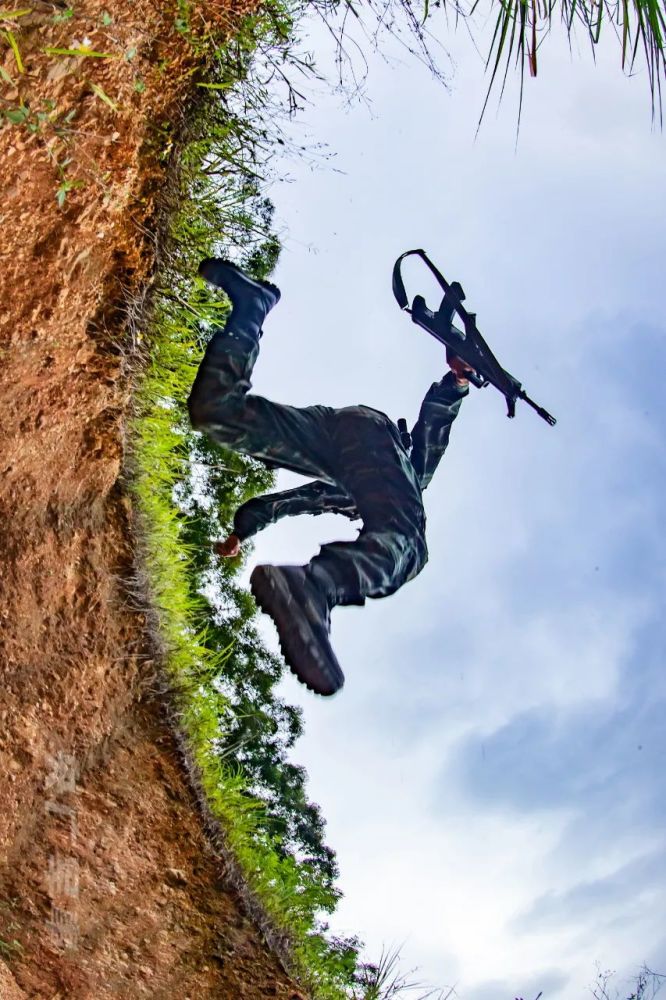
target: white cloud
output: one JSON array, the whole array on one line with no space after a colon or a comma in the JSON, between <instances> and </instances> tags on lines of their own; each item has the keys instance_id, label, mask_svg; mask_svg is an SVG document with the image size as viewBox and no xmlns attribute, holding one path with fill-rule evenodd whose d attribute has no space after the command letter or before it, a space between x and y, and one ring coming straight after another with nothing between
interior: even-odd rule
<instances>
[{"instance_id":1,"label":"white cloud","mask_svg":"<svg viewBox=\"0 0 666 1000\"><path fill-rule=\"evenodd\" d=\"M629 967L658 952L664 899L644 866L638 903L617 872L661 849L648 826L664 794L657 723L640 692L642 678L656 705L666 697L654 651L664 639L656 583L666 566L662 508L664 409L659 397L664 348L651 327L666 327L662 298L666 205L658 197L664 165L664 136L650 132L646 88L621 78L615 55L602 54L596 70L551 49L542 77L530 82L518 150L514 149L515 104L508 101L496 121L490 114L475 144L473 131L486 84L476 63L462 49L451 99L414 68L372 67L373 120L362 108L344 117L324 98L309 120L318 138L329 140L345 173L313 173L292 164L297 183L273 192L292 233L276 276L284 294L263 339L254 390L295 404L367 402L397 416L415 417L421 394L444 369L442 351L400 316L389 294L390 265L406 247L426 245L449 277L461 279L487 339L532 395L560 418L554 430L523 406L514 422L505 420L503 402L490 388L466 402L443 466L427 495L431 561L425 572L392 599L334 612L334 641L349 680L340 698L315 702L288 680L284 690L305 706L307 733L295 755L309 768L311 796L321 802L341 865L344 899L336 925L365 937L375 954L384 942L405 942L404 959L432 982L454 982L463 1000L503 1000L548 986L547 1000L578 997L594 976L594 961ZM322 541L356 534L348 523L321 517L278 526L261 537L254 560L297 562L306 560ZM548 903L558 919L519 922ZM594 892L611 892L602 916L588 903ZM484 779L483 752L507 765Z\"/></svg>"}]
</instances>

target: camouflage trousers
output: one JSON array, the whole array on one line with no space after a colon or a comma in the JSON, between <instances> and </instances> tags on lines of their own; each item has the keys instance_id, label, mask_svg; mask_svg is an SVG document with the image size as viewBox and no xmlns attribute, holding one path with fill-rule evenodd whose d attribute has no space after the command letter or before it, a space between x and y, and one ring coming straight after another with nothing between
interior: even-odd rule
<instances>
[{"instance_id":1,"label":"camouflage trousers","mask_svg":"<svg viewBox=\"0 0 666 1000\"><path fill-rule=\"evenodd\" d=\"M275 493L256 496L247 501L236 510L233 523L233 533L242 541L254 535L268 526L284 518L301 514L316 515L326 513L340 514L353 521L361 519L353 500L338 485L334 486L319 480L314 480L291 489Z\"/></svg>"},{"instance_id":2,"label":"camouflage trousers","mask_svg":"<svg viewBox=\"0 0 666 1000\"><path fill-rule=\"evenodd\" d=\"M250 393L252 370L259 351L258 340L239 331L237 325L217 331L209 344L192 389L188 404L193 427L206 432L217 443L255 458L337 486L353 500L364 526L354 541L325 544L309 564L312 576L326 591L330 604L363 604L366 597L378 598L391 594L419 573L427 561L424 513L420 485L395 425L385 414L362 405L335 409L319 405L300 408L279 404Z\"/></svg>"}]
</instances>

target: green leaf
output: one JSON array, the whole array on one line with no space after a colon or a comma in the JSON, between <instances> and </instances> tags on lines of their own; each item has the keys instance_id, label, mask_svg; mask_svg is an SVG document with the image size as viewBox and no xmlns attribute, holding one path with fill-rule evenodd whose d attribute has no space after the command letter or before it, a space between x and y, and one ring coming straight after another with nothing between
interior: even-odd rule
<instances>
[{"instance_id":1,"label":"green leaf","mask_svg":"<svg viewBox=\"0 0 666 1000\"><path fill-rule=\"evenodd\" d=\"M23 106L23 107L10 108L5 110L5 114L8 120L13 124L18 125L24 123L29 116L30 112L27 107Z\"/></svg>"},{"instance_id":2,"label":"green leaf","mask_svg":"<svg viewBox=\"0 0 666 1000\"><path fill-rule=\"evenodd\" d=\"M4 33L5 38L9 43L13 51L17 67L19 73L23 74L25 71L17 41L13 33L9 30Z\"/></svg>"},{"instance_id":3,"label":"green leaf","mask_svg":"<svg viewBox=\"0 0 666 1000\"><path fill-rule=\"evenodd\" d=\"M32 9L28 8L17 10L0 10L0 19L13 19L25 16L32 13Z\"/></svg>"},{"instance_id":4,"label":"green leaf","mask_svg":"<svg viewBox=\"0 0 666 1000\"><path fill-rule=\"evenodd\" d=\"M113 59L118 58L117 54L101 52L93 50L84 45L77 48L58 48L49 46L44 48L42 51L49 55L75 56L82 57L108 58Z\"/></svg>"},{"instance_id":5,"label":"green leaf","mask_svg":"<svg viewBox=\"0 0 666 1000\"><path fill-rule=\"evenodd\" d=\"M91 81L88 82L95 95L101 99L105 103L115 112L119 110L118 106L106 93L101 86L99 86Z\"/></svg>"}]
</instances>

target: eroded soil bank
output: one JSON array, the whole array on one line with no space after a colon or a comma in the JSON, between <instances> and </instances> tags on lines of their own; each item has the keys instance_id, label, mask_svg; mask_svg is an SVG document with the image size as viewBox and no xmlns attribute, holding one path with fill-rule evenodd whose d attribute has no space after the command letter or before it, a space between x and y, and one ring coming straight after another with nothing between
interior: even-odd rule
<instances>
[{"instance_id":1,"label":"eroded soil bank","mask_svg":"<svg viewBox=\"0 0 666 1000\"><path fill-rule=\"evenodd\" d=\"M155 669L144 617L131 597L132 507L120 478L136 344L127 309L148 291L155 264L154 234L157 198L165 178L170 123L178 123L197 61L176 9L158 2L78 1L73 9L29 0L30 13L3 23L1 108L8 116L0 133L0 388L3 411L0 454L0 998L213 997L294 997L294 988L224 880L224 866L207 845L197 807L153 689ZM230 29L249 2L207 4L196 25Z\"/></svg>"}]
</instances>

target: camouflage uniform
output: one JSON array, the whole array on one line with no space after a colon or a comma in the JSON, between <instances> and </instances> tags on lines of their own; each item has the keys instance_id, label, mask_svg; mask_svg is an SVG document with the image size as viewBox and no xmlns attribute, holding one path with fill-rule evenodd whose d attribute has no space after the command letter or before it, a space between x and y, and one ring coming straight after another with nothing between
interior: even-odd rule
<instances>
[{"instance_id":1,"label":"camouflage uniform","mask_svg":"<svg viewBox=\"0 0 666 1000\"><path fill-rule=\"evenodd\" d=\"M433 385L426 396L414 431L411 460L395 424L383 413L363 405L338 408L315 406L300 408L276 403L249 393L251 373L259 351L258 338L246 334L239 323L228 323L225 330L218 330L209 344L188 402L193 425L224 446L318 480L298 489L251 500L237 512L237 532L243 538L276 519L291 513L332 511L363 520L363 527L355 541L325 544L309 566L311 576L323 589L330 605L363 604L366 598L388 596L419 573L427 560L422 488L427 485L447 445L452 422L467 391L457 387L452 375Z\"/></svg>"},{"instance_id":2,"label":"camouflage uniform","mask_svg":"<svg viewBox=\"0 0 666 1000\"><path fill-rule=\"evenodd\" d=\"M338 486L315 480L292 489L253 498L237 509L234 519L233 533L242 541L285 517L302 514L317 515L324 513L340 514L353 521L361 518L353 499ZM439 383L434 383L424 399L418 421L411 434L412 446L411 461L416 469L422 491L428 486L449 442L451 426L458 413L462 400L469 390L458 386L452 373L448 373Z\"/></svg>"}]
</instances>

